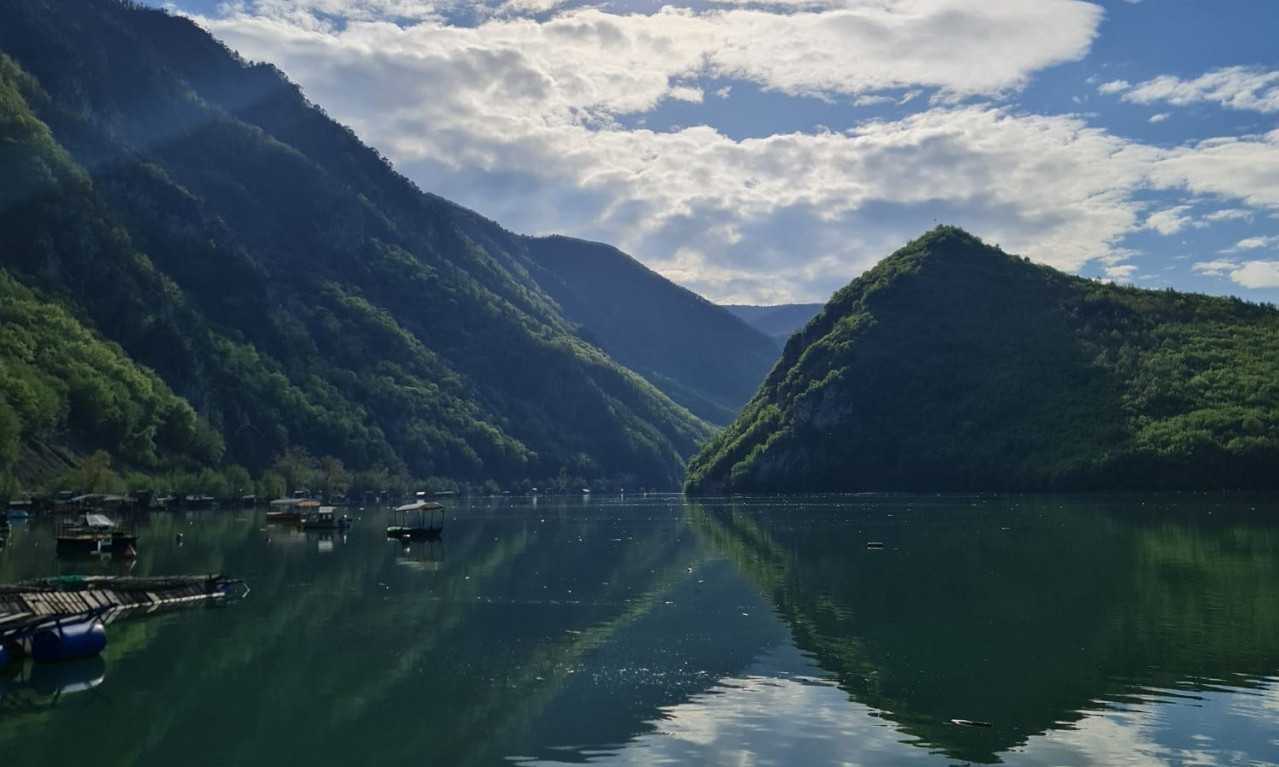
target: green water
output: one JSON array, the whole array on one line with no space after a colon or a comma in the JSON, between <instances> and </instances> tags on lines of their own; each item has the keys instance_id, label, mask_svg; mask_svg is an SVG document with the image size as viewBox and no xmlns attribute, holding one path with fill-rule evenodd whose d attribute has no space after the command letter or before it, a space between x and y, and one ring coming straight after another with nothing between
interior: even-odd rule
<instances>
[{"instance_id":1,"label":"green water","mask_svg":"<svg viewBox=\"0 0 1279 767\"><path fill-rule=\"evenodd\" d=\"M0 674L0 760L5 765L519 765L530 764L829 765L1253 765L1279 762L1279 497L1181 495L1102 498L1019 496L942 497L864 496L687 500L675 496L452 501L442 541L403 546L384 538L389 512L367 509L347 536L308 534L264 524L261 512L155 513L143 519L135 575L219 572L246 579L253 590L243 601L113 624L103 658L54 668L19 665ZM0 581L71 572L124 572L121 561L59 561L54 555L51 523L18 525L0 557Z\"/></svg>"}]
</instances>

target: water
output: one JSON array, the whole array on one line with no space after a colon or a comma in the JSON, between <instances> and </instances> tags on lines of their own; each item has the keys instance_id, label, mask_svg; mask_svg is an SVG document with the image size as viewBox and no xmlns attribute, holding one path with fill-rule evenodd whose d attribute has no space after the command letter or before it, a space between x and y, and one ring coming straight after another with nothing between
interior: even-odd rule
<instances>
[{"instance_id":1,"label":"water","mask_svg":"<svg viewBox=\"0 0 1279 767\"><path fill-rule=\"evenodd\" d=\"M112 625L103 658L57 667L18 666L0 675L0 757L5 765L552 765L588 763L610 765L1279 765L1279 498L1228 494L1091 498L1046 496L764 498L688 500L679 497L453 500L442 541L402 546L383 537L388 511L365 511L348 535L307 534L264 524L261 512L156 513L142 520L136 575L219 572L249 581L251 595L224 608L201 608ZM51 524L20 524L0 556L0 581L70 572L125 572L122 561L60 561L54 557Z\"/></svg>"}]
</instances>

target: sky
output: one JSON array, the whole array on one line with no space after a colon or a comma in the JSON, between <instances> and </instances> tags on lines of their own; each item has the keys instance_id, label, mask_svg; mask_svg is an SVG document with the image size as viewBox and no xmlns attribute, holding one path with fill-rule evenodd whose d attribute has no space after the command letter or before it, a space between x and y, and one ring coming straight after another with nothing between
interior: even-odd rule
<instances>
[{"instance_id":1,"label":"sky","mask_svg":"<svg viewBox=\"0 0 1279 767\"><path fill-rule=\"evenodd\" d=\"M698 0L670 5L646 0L439 0L150 0L192 18L248 60L274 63L333 118L350 127L418 185L527 235L562 234L614 244L664 276L718 303L821 302L882 258L938 224L954 224L1014 254L1087 277L1144 287L1232 295L1254 302L1279 303L1279 2L1259 0Z\"/></svg>"}]
</instances>

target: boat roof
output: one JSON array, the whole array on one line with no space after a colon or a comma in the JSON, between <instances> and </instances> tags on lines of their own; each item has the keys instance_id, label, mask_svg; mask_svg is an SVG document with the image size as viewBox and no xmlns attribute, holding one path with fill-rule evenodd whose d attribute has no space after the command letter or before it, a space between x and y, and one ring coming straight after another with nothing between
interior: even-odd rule
<instances>
[{"instance_id":1,"label":"boat roof","mask_svg":"<svg viewBox=\"0 0 1279 767\"><path fill-rule=\"evenodd\" d=\"M113 527L116 523L105 515L93 513L89 513L80 516L77 520L77 525L91 527Z\"/></svg>"},{"instance_id":2,"label":"boat roof","mask_svg":"<svg viewBox=\"0 0 1279 767\"><path fill-rule=\"evenodd\" d=\"M406 511L429 510L438 510L444 508L442 504L422 500L396 507L395 511L399 512Z\"/></svg>"},{"instance_id":3,"label":"boat roof","mask_svg":"<svg viewBox=\"0 0 1279 767\"><path fill-rule=\"evenodd\" d=\"M270 505L275 506L294 506L319 507L319 502L311 499L291 498L281 498L270 501Z\"/></svg>"}]
</instances>

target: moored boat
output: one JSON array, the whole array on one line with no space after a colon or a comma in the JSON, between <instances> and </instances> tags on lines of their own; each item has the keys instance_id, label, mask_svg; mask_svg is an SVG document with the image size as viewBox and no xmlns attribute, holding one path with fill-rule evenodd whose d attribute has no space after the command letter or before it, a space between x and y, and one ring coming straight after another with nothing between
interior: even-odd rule
<instances>
[{"instance_id":1,"label":"moored boat","mask_svg":"<svg viewBox=\"0 0 1279 767\"><path fill-rule=\"evenodd\" d=\"M270 508L266 514L266 522L276 522L297 523L302 521L311 513L318 512L320 505L317 500L302 498L280 498L270 502Z\"/></svg>"},{"instance_id":2,"label":"moored boat","mask_svg":"<svg viewBox=\"0 0 1279 767\"><path fill-rule=\"evenodd\" d=\"M99 513L88 513L80 515L73 523L61 525L56 533L56 553L62 555L109 553L130 556L136 556L137 534L129 527Z\"/></svg>"},{"instance_id":3,"label":"moored boat","mask_svg":"<svg viewBox=\"0 0 1279 767\"><path fill-rule=\"evenodd\" d=\"M438 538L442 532L444 506L438 503L422 500L395 508L392 524L387 527L387 537L401 539L427 539ZM441 515L441 522L438 526L434 524L434 514L438 511Z\"/></svg>"}]
</instances>

